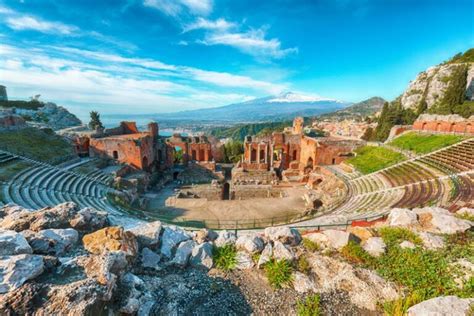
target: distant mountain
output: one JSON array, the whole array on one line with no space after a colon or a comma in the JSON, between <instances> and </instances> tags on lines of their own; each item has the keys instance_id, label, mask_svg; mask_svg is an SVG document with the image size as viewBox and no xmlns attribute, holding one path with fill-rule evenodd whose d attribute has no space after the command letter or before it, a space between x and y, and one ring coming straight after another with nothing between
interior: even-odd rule
<instances>
[{"instance_id":1,"label":"distant mountain","mask_svg":"<svg viewBox=\"0 0 474 316\"><path fill-rule=\"evenodd\" d=\"M340 110L330 113L320 115L320 118L325 119L339 119L362 118L367 116L372 115L382 110L383 105L386 101L380 97L372 97L372 98L359 102Z\"/></svg>"},{"instance_id":2,"label":"distant mountain","mask_svg":"<svg viewBox=\"0 0 474 316\"><path fill-rule=\"evenodd\" d=\"M314 116L335 111L351 105L352 104L335 100L298 94L290 92L286 92L276 96L270 96L256 99L241 103L234 104L213 108L184 111L173 113L157 114L156 120L179 120L210 121L247 122L278 121L292 119L296 116Z\"/></svg>"}]
</instances>

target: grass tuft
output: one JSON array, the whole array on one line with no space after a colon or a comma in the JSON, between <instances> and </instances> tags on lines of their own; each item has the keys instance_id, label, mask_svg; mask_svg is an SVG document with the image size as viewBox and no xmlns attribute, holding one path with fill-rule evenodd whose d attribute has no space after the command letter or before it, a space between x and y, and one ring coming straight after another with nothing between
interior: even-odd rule
<instances>
[{"instance_id":1,"label":"grass tuft","mask_svg":"<svg viewBox=\"0 0 474 316\"><path fill-rule=\"evenodd\" d=\"M303 247L307 250L311 252L314 252L319 250L320 249L319 245L315 242L307 238L303 238L302 243Z\"/></svg>"},{"instance_id":2,"label":"grass tuft","mask_svg":"<svg viewBox=\"0 0 474 316\"><path fill-rule=\"evenodd\" d=\"M372 265L373 263L373 257L372 257L357 243L353 241L349 241L349 243L341 249L341 253L344 258L348 261L355 264Z\"/></svg>"},{"instance_id":3,"label":"grass tuft","mask_svg":"<svg viewBox=\"0 0 474 316\"><path fill-rule=\"evenodd\" d=\"M237 263L237 251L234 245L228 244L230 245L225 245L221 247L213 247L213 259L216 267L222 270L227 271L234 269Z\"/></svg>"},{"instance_id":4,"label":"grass tuft","mask_svg":"<svg viewBox=\"0 0 474 316\"><path fill-rule=\"evenodd\" d=\"M297 315L300 316L317 316L321 315L320 306L320 297L318 294L314 294L309 296L304 299L306 300L298 301L297 304Z\"/></svg>"},{"instance_id":5,"label":"grass tuft","mask_svg":"<svg viewBox=\"0 0 474 316\"><path fill-rule=\"evenodd\" d=\"M273 259L266 263L264 269L268 280L271 286L276 289L282 288L284 286L289 284L292 280L292 276L293 268L290 262L286 260L277 260Z\"/></svg>"},{"instance_id":6,"label":"grass tuft","mask_svg":"<svg viewBox=\"0 0 474 316\"><path fill-rule=\"evenodd\" d=\"M421 245L422 241L420 237L415 233L408 229L400 227L384 227L379 230L379 232L382 238L386 245L390 246L394 246L406 240L411 242L417 245Z\"/></svg>"}]
</instances>

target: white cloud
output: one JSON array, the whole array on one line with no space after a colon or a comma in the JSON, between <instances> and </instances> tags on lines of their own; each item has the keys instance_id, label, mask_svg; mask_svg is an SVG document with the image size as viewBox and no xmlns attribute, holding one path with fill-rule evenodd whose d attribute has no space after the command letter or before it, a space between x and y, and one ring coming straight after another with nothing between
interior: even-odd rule
<instances>
[{"instance_id":1,"label":"white cloud","mask_svg":"<svg viewBox=\"0 0 474 316\"><path fill-rule=\"evenodd\" d=\"M207 15L211 12L213 8L213 4L211 0L144 0L143 4L145 6L160 10L167 15L175 17L183 13L188 12L194 15Z\"/></svg>"},{"instance_id":2,"label":"white cloud","mask_svg":"<svg viewBox=\"0 0 474 316\"><path fill-rule=\"evenodd\" d=\"M223 33L216 32L207 35L204 40L198 42L207 45L227 45L238 49L245 53L259 57L269 57L279 59L291 54L299 52L297 48L289 48L283 49L279 40L275 38L271 39L265 39L266 33L263 29L259 29L255 30L251 30L247 32L236 33L222 32Z\"/></svg>"},{"instance_id":3,"label":"white cloud","mask_svg":"<svg viewBox=\"0 0 474 316\"><path fill-rule=\"evenodd\" d=\"M15 17L7 17L6 22L7 26L15 30L33 30L38 31L44 33L57 33L65 35L70 35L74 32L78 30L78 28L74 26L67 25L59 22L52 22L41 20L35 17L29 16L17 16Z\"/></svg>"},{"instance_id":4,"label":"white cloud","mask_svg":"<svg viewBox=\"0 0 474 316\"><path fill-rule=\"evenodd\" d=\"M224 31L234 27L237 26L235 23L224 20L226 19L220 18L214 21L205 19L205 18L200 17L194 22L184 26L183 28L183 32L187 32L200 29L218 31Z\"/></svg>"}]
</instances>

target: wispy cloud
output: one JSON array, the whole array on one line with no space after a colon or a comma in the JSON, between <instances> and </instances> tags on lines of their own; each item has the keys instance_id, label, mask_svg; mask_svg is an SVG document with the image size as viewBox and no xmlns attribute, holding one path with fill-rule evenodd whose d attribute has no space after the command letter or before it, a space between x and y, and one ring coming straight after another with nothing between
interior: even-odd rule
<instances>
[{"instance_id":1,"label":"wispy cloud","mask_svg":"<svg viewBox=\"0 0 474 316\"><path fill-rule=\"evenodd\" d=\"M79 30L74 26L68 25L58 22L53 22L45 21L35 17L31 16L16 16L14 17L7 17L6 22L7 26L15 30L33 30L38 31L44 33L57 33L65 35L69 35Z\"/></svg>"},{"instance_id":2,"label":"wispy cloud","mask_svg":"<svg viewBox=\"0 0 474 316\"><path fill-rule=\"evenodd\" d=\"M279 39L274 38L270 39L266 39L266 32L263 28L255 30L250 30L246 32L214 32L206 35L205 39L198 41L201 43L207 45L224 45L236 48L245 53L258 57L268 57L278 59L285 57L290 54L298 53L298 48L283 48Z\"/></svg>"},{"instance_id":3,"label":"wispy cloud","mask_svg":"<svg viewBox=\"0 0 474 316\"><path fill-rule=\"evenodd\" d=\"M202 15L206 16L212 11L213 7L213 2L210 0L144 0L143 4L145 6L160 10L162 12L167 15L175 17L183 13L189 13L195 15Z\"/></svg>"},{"instance_id":4,"label":"wispy cloud","mask_svg":"<svg viewBox=\"0 0 474 316\"><path fill-rule=\"evenodd\" d=\"M200 17L196 20L196 21L186 25L183 28L183 32L188 32L193 30L204 29L202 30L224 31L236 27L237 25L236 23L230 22L222 18L220 18L216 20L210 20Z\"/></svg>"}]
</instances>

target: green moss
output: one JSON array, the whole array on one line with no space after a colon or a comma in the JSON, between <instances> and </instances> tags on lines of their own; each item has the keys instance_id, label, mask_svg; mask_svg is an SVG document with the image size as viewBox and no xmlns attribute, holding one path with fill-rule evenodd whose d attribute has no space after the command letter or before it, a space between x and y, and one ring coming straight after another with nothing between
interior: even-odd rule
<instances>
[{"instance_id":1,"label":"green moss","mask_svg":"<svg viewBox=\"0 0 474 316\"><path fill-rule=\"evenodd\" d=\"M404 155L384 147L365 146L356 150L357 155L355 157L347 159L347 162L351 164L361 172L364 174L367 174L385 168L402 161L405 160Z\"/></svg>"},{"instance_id":2,"label":"green moss","mask_svg":"<svg viewBox=\"0 0 474 316\"><path fill-rule=\"evenodd\" d=\"M466 138L456 135L440 135L434 134L430 135L422 134L415 132L409 132L397 138L390 142L390 145L400 148L400 149L412 151L418 154L425 154L456 143Z\"/></svg>"},{"instance_id":3,"label":"green moss","mask_svg":"<svg viewBox=\"0 0 474 316\"><path fill-rule=\"evenodd\" d=\"M390 246L398 246L398 244L404 241L409 241L417 245L421 245L422 241L420 237L416 234L410 230L405 228L399 227L384 227L379 230L380 235L385 243Z\"/></svg>"}]
</instances>

